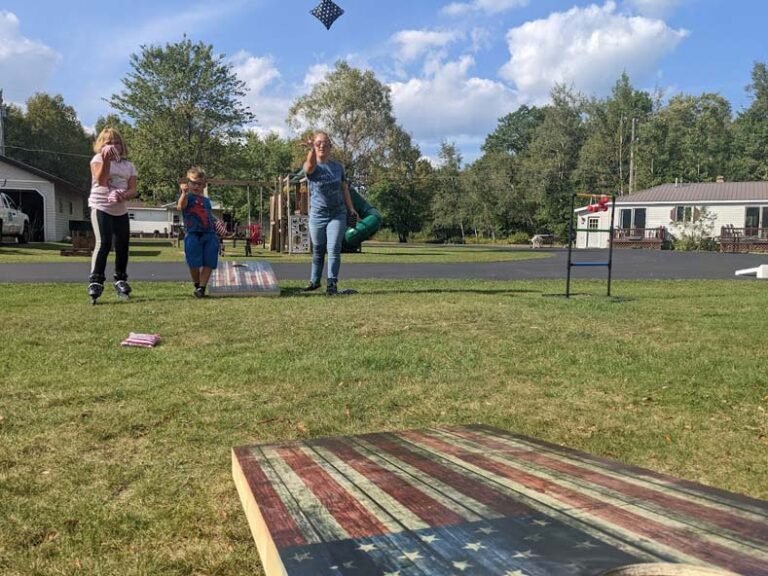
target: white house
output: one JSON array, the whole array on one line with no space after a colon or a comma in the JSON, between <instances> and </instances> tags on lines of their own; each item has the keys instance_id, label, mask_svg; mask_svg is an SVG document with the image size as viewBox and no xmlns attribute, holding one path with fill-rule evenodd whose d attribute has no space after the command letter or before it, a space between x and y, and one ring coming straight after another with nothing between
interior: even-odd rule
<instances>
[{"instance_id":1,"label":"white house","mask_svg":"<svg viewBox=\"0 0 768 576\"><path fill-rule=\"evenodd\" d=\"M735 234L758 240L768 240L768 182L729 182L719 181L708 183L685 183L661 185L629 195L617 197L613 224L615 229L615 246L630 245L660 247L663 240L675 237L680 232L681 223L699 220L705 212L712 220L712 236L730 235L735 229ZM586 205L575 210L576 248L608 248L611 213L610 204L607 212L589 212Z\"/></svg>"},{"instance_id":2,"label":"white house","mask_svg":"<svg viewBox=\"0 0 768 576\"><path fill-rule=\"evenodd\" d=\"M31 228L31 240L36 241L59 241L69 235L69 221L81 221L87 217L87 205L88 191L79 189L73 184L26 164L4 156L0 156L0 190L11 198L19 209L29 216Z\"/></svg>"},{"instance_id":3,"label":"white house","mask_svg":"<svg viewBox=\"0 0 768 576\"><path fill-rule=\"evenodd\" d=\"M130 222L130 231L132 235L153 235L158 234L165 237L173 231L177 231L179 226L182 222L180 213L176 208L177 203L173 202L161 205L153 205L137 200L130 200L127 205ZM220 219L222 216L222 205L217 202L212 202L212 213Z\"/></svg>"}]
</instances>

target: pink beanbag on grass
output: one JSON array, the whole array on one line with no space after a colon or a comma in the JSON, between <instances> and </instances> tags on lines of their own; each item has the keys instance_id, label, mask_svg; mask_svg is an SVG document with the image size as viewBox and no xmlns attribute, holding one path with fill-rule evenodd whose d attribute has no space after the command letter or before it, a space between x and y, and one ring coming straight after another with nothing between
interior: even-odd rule
<instances>
[{"instance_id":1,"label":"pink beanbag on grass","mask_svg":"<svg viewBox=\"0 0 768 576\"><path fill-rule=\"evenodd\" d=\"M158 344L162 338L157 334L147 334L130 332L129 337L121 342L121 346L129 346L151 348Z\"/></svg>"}]
</instances>

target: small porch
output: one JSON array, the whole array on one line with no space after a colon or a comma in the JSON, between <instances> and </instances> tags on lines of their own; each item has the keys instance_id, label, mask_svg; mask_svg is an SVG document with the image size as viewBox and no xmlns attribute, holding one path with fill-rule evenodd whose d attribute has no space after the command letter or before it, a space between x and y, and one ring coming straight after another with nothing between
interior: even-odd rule
<instances>
[{"instance_id":1,"label":"small porch","mask_svg":"<svg viewBox=\"0 0 768 576\"><path fill-rule=\"evenodd\" d=\"M749 227L737 228L731 225L721 227L720 239L719 240L721 252L743 253L755 252L764 253L768 253L768 228Z\"/></svg>"},{"instance_id":2,"label":"small porch","mask_svg":"<svg viewBox=\"0 0 768 576\"><path fill-rule=\"evenodd\" d=\"M667 238L667 231L665 227L661 226L656 228L615 228L613 236L613 248L631 248L662 249L664 243Z\"/></svg>"}]
</instances>

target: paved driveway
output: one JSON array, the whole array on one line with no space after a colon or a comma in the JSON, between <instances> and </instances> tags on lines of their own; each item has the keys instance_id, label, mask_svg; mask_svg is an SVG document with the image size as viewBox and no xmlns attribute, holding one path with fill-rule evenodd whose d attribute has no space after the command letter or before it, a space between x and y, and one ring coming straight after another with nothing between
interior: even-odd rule
<instances>
[{"instance_id":1,"label":"paved driveway","mask_svg":"<svg viewBox=\"0 0 768 576\"><path fill-rule=\"evenodd\" d=\"M469 263L361 264L342 263L341 279L395 278L400 279L436 279L440 278L512 280L517 279L564 279L566 274L567 250L563 249L538 250L550 258L518 261ZM735 270L768 264L768 255L680 252L621 249L613 252L613 279L733 279ZM0 282L85 282L88 275L88 263L76 263L0 264ZM184 262L135 262L129 264L129 274L132 281L186 281L190 278ZM279 280L305 280L309 273L309 264L274 263L273 267ZM573 261L607 261L608 250L583 250L573 252ZM606 267L573 267L572 278L606 278ZM111 261L106 272L111 275ZM513 248L498 248L502 250L520 250Z\"/></svg>"}]
</instances>

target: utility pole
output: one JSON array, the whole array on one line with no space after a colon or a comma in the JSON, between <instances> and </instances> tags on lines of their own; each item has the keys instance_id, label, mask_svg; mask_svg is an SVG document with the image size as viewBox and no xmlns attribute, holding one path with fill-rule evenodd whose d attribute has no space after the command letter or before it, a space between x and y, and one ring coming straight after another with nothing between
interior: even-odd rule
<instances>
[{"instance_id":1,"label":"utility pole","mask_svg":"<svg viewBox=\"0 0 768 576\"><path fill-rule=\"evenodd\" d=\"M0 156L5 156L4 130L5 109L3 101L3 92L0 88Z\"/></svg>"},{"instance_id":2,"label":"utility pole","mask_svg":"<svg viewBox=\"0 0 768 576\"><path fill-rule=\"evenodd\" d=\"M634 163L635 141L635 136L636 118L632 117L631 132L630 155L629 178L629 194L632 194L635 190L635 167Z\"/></svg>"},{"instance_id":3,"label":"utility pole","mask_svg":"<svg viewBox=\"0 0 768 576\"><path fill-rule=\"evenodd\" d=\"M619 195L623 195L623 130L624 116L623 113L620 117L619 134L619 166L620 188Z\"/></svg>"}]
</instances>

